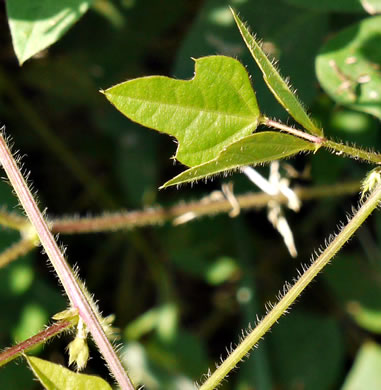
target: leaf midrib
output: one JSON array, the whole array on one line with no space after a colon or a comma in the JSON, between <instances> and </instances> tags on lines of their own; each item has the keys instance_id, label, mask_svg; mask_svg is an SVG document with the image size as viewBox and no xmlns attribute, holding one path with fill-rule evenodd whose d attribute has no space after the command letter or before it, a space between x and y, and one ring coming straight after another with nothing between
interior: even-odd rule
<instances>
[{"instance_id":1,"label":"leaf midrib","mask_svg":"<svg viewBox=\"0 0 381 390\"><path fill-rule=\"evenodd\" d=\"M259 116L253 113L250 115L246 115L232 114L221 111L207 109L201 108L197 108L190 106L185 106L177 104L165 103L155 101L146 99L133 98L115 94L113 95L124 99L128 98L128 100L141 102L143 104L154 104L166 107L175 107L175 108L179 107L185 110L205 113L216 114L214 115L224 116L243 119L244 118L251 119L256 118ZM255 121L251 122L254 123Z\"/></svg>"}]
</instances>

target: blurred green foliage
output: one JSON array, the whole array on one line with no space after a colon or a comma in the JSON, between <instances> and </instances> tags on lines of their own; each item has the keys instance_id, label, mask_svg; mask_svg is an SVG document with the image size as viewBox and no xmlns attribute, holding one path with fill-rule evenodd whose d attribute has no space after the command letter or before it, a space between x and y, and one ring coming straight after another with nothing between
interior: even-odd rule
<instances>
[{"instance_id":1,"label":"blurred green foliage","mask_svg":"<svg viewBox=\"0 0 381 390\"><path fill-rule=\"evenodd\" d=\"M260 108L266 115L286 120L285 112L268 91L235 26L227 7L234 7L264 42L268 52L278 60L281 71L298 91L298 95L325 130L325 135L381 150L380 122L356 105L342 106L346 102L320 89L314 67L316 56L336 47L334 34L372 18L357 5L348 13L354 2L348 1L348 8L328 7L331 2L319 1L319 8L310 5L316 1L276 0L225 0L154 1L101 0L93 2L92 8L56 43L19 67L12 45L4 2L1 7L0 42L0 118L24 159L42 208L48 207L48 215L100 213L106 211L147 207L154 204L169 205L188 199L198 198L220 188L221 181L234 180L236 193L254 190L249 182L239 175L191 187L158 191L157 187L182 169L169 160L177 148L171 139L130 122L114 109L98 91L131 78L154 74L191 78L194 67L191 57L215 54L231 55L240 59L251 75ZM62 237L70 263L79 265L81 274L105 314L116 313L116 325L121 329L122 350L132 375L149 390L166 389L186 390L225 354L225 348L238 343L240 332L265 312L264 302L272 301L284 282L293 278L299 262L306 263L312 253L335 228L359 197L333 198L305 203L299 214L286 213L294 233L299 254L298 261L291 260L279 236L267 221L265 211L243 213L235 219L224 216L204 219L175 227L171 225L114 233ZM269 335L222 387L226 389L334 389L355 380L364 359L364 341L371 339L379 350L381 308L379 302L381 273L380 260L381 219L376 213L298 302L292 312L280 321ZM37 251L0 270L0 347L4 348L34 333L48 323L50 316L64 309L66 303L56 279L46 266L46 258ZM296 179L306 184L339 183L346 180L361 179L370 167L355 161L320 152L289 161L299 172L311 170L311 178ZM0 389L38 389L24 362L18 361L0 369ZM71 337L63 336L35 352L45 359L64 364L67 360L64 349ZM99 375L111 381L94 347L86 373ZM0 184L1 205L12 211L16 203L8 186ZM2 250L19 238L3 228L0 237ZM380 369L366 371L370 383L379 383ZM372 46L374 63L381 59L381 44Z\"/></svg>"}]
</instances>

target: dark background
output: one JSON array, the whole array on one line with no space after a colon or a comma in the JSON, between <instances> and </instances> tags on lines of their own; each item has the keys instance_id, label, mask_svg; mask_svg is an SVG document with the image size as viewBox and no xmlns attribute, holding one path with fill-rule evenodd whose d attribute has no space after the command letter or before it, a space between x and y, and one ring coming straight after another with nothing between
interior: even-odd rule
<instances>
[{"instance_id":1,"label":"dark background","mask_svg":"<svg viewBox=\"0 0 381 390\"><path fill-rule=\"evenodd\" d=\"M42 208L48 207L48 216L101 214L105 211L132 210L157 205L168 206L191 199L198 199L221 187L222 182L233 180L236 195L256 190L243 175L159 191L158 187L181 171L181 165L172 161L176 146L171 138L134 124L117 112L98 91L130 78L154 74L183 78L192 78L194 65L190 57L217 54L231 55L242 60L251 75L262 112L287 122L287 116L268 91L235 26L228 23L226 1L113 0L122 23L92 9L55 45L19 67L13 50L3 1L0 8L0 119L21 155ZM226 353L225 348L237 342L242 330L265 312L264 303L274 300L284 281L292 279L301 263L308 263L312 254L358 201L358 195L305 202L300 212L284 211L294 234L299 255L296 260L291 258L279 235L267 221L266 210L243 212L234 220L225 215L200 220L176 227L169 224L126 231L59 237L67 249L68 262L79 266L81 276L96 298L103 313L116 315L115 325L121 330L122 350L132 373L149 389L186 389ZM378 334L358 324L347 311L349 301L372 309L381 317L379 240L381 232L380 217L376 213L328 268L300 298L288 316L284 318L221 388L228 389L333 389L341 386L364 339L379 339ZM314 59L320 47L336 32L365 17L364 13L327 12L298 8L278 0L238 0L229 2L265 42L271 42L282 73L290 78L301 99L324 128L327 136L380 149L379 122L372 117L337 106L319 87L314 70ZM66 301L44 256L37 250L0 270L0 347L5 348L34 334L49 322L51 315L65 309ZM360 180L370 168L364 164L320 151L315 155L301 156L289 161L299 171L311 171L310 176L294 181L302 185L338 184L351 180ZM0 389L39 389L22 359L0 370ZM65 346L72 338L63 335L36 352L43 358L67 365ZM92 346L92 358L86 371L110 379L97 351ZM17 203L8 185L1 183L0 204L12 212ZM18 235L3 228L0 236L1 250L17 239ZM342 118L350 114L359 125L348 128ZM230 264L230 271L224 276L221 265ZM218 273L217 281L210 277L211 269ZM262 167L258 170L267 176L268 168ZM145 364L137 364L138 356Z\"/></svg>"}]
</instances>

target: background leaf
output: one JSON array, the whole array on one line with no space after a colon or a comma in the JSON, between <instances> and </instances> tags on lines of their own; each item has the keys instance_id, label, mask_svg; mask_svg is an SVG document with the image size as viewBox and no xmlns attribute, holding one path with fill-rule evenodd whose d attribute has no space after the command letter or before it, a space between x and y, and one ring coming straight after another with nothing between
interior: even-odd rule
<instances>
[{"instance_id":1,"label":"background leaf","mask_svg":"<svg viewBox=\"0 0 381 390\"><path fill-rule=\"evenodd\" d=\"M381 16L375 16L363 20L340 32L323 46L316 60L316 71L319 81L324 89L336 102L357 110L372 114L381 120L381 47L380 43L381 35Z\"/></svg>"},{"instance_id":2,"label":"background leaf","mask_svg":"<svg viewBox=\"0 0 381 390\"><path fill-rule=\"evenodd\" d=\"M285 384L284 389L290 390L300 388L311 390L328 390L334 388L343 367L343 349L342 338L338 324L333 318L315 315L295 308L292 315L282 319L279 327L274 327L269 338L269 342L271 346L271 352L274 358L274 373L280 382Z\"/></svg>"},{"instance_id":3,"label":"background leaf","mask_svg":"<svg viewBox=\"0 0 381 390\"><path fill-rule=\"evenodd\" d=\"M373 10L374 13L381 11L381 1L379 0L326 0L314 1L316 0L282 0L289 4L300 7L305 8L323 11L340 12L366 12L365 6L368 10Z\"/></svg>"},{"instance_id":4,"label":"background leaf","mask_svg":"<svg viewBox=\"0 0 381 390\"><path fill-rule=\"evenodd\" d=\"M366 342L357 353L356 359L348 375L342 388L342 390L352 390L373 389L381 388L381 378L379 374L381 366L381 347L377 344L373 342Z\"/></svg>"},{"instance_id":5,"label":"background leaf","mask_svg":"<svg viewBox=\"0 0 381 390\"><path fill-rule=\"evenodd\" d=\"M111 386L101 378L84 374L76 373L60 365L35 357L26 356L26 359L31 368L45 389L50 390L85 390L89 389L100 390L111 390Z\"/></svg>"},{"instance_id":6,"label":"background leaf","mask_svg":"<svg viewBox=\"0 0 381 390\"><path fill-rule=\"evenodd\" d=\"M59 1L41 0L10 0L6 2L8 19L12 37L13 45L18 60L21 65L28 59L57 41L87 10L92 0L63 0Z\"/></svg>"},{"instance_id":7,"label":"background leaf","mask_svg":"<svg viewBox=\"0 0 381 390\"><path fill-rule=\"evenodd\" d=\"M222 56L211 56L195 60L196 66L194 79L186 81L181 81L159 76L154 76L132 80L115 86L105 91L105 95L116 108L129 118L145 126L173 135L178 139L179 143L175 158L187 166L194 166L209 161L216 157L220 151L233 142L253 132L256 128L258 121L259 111L255 95L244 67L235 59Z\"/></svg>"},{"instance_id":8,"label":"background leaf","mask_svg":"<svg viewBox=\"0 0 381 390\"><path fill-rule=\"evenodd\" d=\"M340 255L333 263L324 275L324 278L329 285L331 290L341 302L346 311L357 325L368 331L381 334L381 303L378 297L381 295L381 284L379 280L380 272L379 267L362 261L358 255L346 256Z\"/></svg>"},{"instance_id":9,"label":"background leaf","mask_svg":"<svg viewBox=\"0 0 381 390\"><path fill-rule=\"evenodd\" d=\"M182 78L189 77L193 70L189 61L189 57L199 57L216 53L236 57L247 67L249 73L252 77L262 113L286 121L290 117L271 93L263 80L262 74L253 60L240 35L229 7L233 7L249 24L253 30L264 42L267 52L278 61L282 74L290 78L293 86L297 89L299 97L306 106L310 106L318 92L313 59L324 40L328 29L329 15L313 11L290 6L278 0L205 0L202 5L192 24L177 53L173 71L176 76Z\"/></svg>"},{"instance_id":10,"label":"background leaf","mask_svg":"<svg viewBox=\"0 0 381 390\"><path fill-rule=\"evenodd\" d=\"M184 202L211 199L226 180L233 181L235 195L254 195L255 188L239 171L225 179L221 174L212 181L158 192L158 186L184 169L167 158L175 152L173 138L145 129L122 115L97 92L124 80L150 75L164 75L184 80L193 77L195 63L190 59L216 54L232 56L240 60L252 77L261 112L293 125L293 121L269 91L238 30L228 6L233 6L264 42L266 51L277 60L282 75L288 76L311 115L321 123L327 136L381 150L381 121L367 114L340 106L318 87L314 65L319 48L339 31L367 16L363 13L322 12L276 0L199 0L189 1L161 0L101 0L111 2L123 16L125 23L117 28L98 12L89 12L56 44L33 61L28 61L20 68L15 58L5 10L6 2L0 2L0 56L0 114L18 150L27 155L24 161L39 196L41 207L48 207L48 216L102 214L106 211L131 210L158 205L165 208ZM151 376L151 380L142 379L139 384L153 390L193 389L193 383L220 359L227 347L238 342L241 331L263 314L265 303L274 299L284 282L295 277L295 265L277 234L267 220L266 210L253 209L232 219L226 215L198 219L175 227L170 224L102 234L60 236L71 264L79 264L80 272L105 314L116 313L116 326L122 330L149 310L175 302L178 314L177 345L161 338L156 326L136 340L147 363L131 358L133 362ZM31 257L20 259L0 271L0 297L4 315L0 316L0 348L4 349L19 340L20 330L28 327L28 314L37 322L41 315L28 307L39 305L46 325L51 315L67 308L56 279L46 265L46 257L36 250ZM339 388L344 381L360 347L373 334L348 315L347 304L323 277L340 261L339 255L290 311L289 319L298 307L325 323L335 318L343 344L344 366L332 388ZM285 389L290 383L289 377L309 376L312 370L308 358L298 360L299 367L288 376L280 374L279 366L297 349L300 354L309 347L295 336L296 344L288 343L282 360L266 337L223 385L224 390ZM358 196L327 197L305 202L299 214L284 210L293 231L301 262L304 263L358 200ZM343 249L343 267L335 275L339 291L345 283L359 294L374 288L381 277L378 269L381 237L381 213L374 213L357 236ZM340 188L342 182L360 180L369 168L366 164L332 155L321 148L317 154L303 155L281 162L282 175L290 166L299 176L290 185L313 186L331 183ZM32 378L31 370L19 361L1 368L0 389L41 390L41 384ZM107 202L75 174L43 135L44 130L60 139L64 146L99 184L113 202ZM48 360L65 361L69 335L63 335L44 345L38 356ZM234 258L237 269L219 284L211 285L208 272L225 257ZM354 277L349 263L347 280L345 255L355 255L357 262L375 264L364 283ZM0 183L1 204L17 213L17 203L8 184ZM92 350L88 370L107 379L107 370L97 351ZM20 237L0 228L1 251ZM315 328L313 335L328 349L334 337L325 339ZM257 170L267 178L268 166L257 166ZM289 327L286 316L274 327ZM123 332L121 341L127 348L131 341ZM294 316L303 325L306 316ZM286 328L281 337L289 336ZM186 332L194 337L181 337Z\"/></svg>"},{"instance_id":11,"label":"background leaf","mask_svg":"<svg viewBox=\"0 0 381 390\"><path fill-rule=\"evenodd\" d=\"M162 187L164 188L168 186L180 184L205 178L218 173L236 169L242 166L250 165L254 165L274 160L288 157L302 151L316 150L314 144L290 135L276 132L261 132L246 137L230 145L224 150L213 160L201 165L189 169L167 182Z\"/></svg>"}]
</instances>

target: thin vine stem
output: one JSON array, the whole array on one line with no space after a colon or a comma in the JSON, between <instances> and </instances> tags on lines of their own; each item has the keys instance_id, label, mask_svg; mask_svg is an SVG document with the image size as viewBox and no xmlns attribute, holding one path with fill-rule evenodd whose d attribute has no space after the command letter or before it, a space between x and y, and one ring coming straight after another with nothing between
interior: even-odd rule
<instances>
[{"instance_id":1,"label":"thin vine stem","mask_svg":"<svg viewBox=\"0 0 381 390\"><path fill-rule=\"evenodd\" d=\"M266 117L262 117L261 124L271 127L279 129L294 135L298 137L303 138L315 144L323 144L323 143L325 139L322 137L315 136L305 132L283 124L279 122L270 119Z\"/></svg>"},{"instance_id":2,"label":"thin vine stem","mask_svg":"<svg viewBox=\"0 0 381 390\"><path fill-rule=\"evenodd\" d=\"M4 126L0 134L0 161L16 193L19 200L36 232L43 247L48 256L71 303L72 307L77 309L80 316L86 325L115 379L123 390L134 390L134 387L122 365L118 356L107 337L100 322L94 304L85 288L66 261L62 253L34 199L8 147L4 138Z\"/></svg>"},{"instance_id":3,"label":"thin vine stem","mask_svg":"<svg viewBox=\"0 0 381 390\"><path fill-rule=\"evenodd\" d=\"M15 243L4 251L0 253L0 269L6 266L13 261L26 254L36 247L36 243L32 240L28 238L23 238Z\"/></svg>"},{"instance_id":4,"label":"thin vine stem","mask_svg":"<svg viewBox=\"0 0 381 390\"><path fill-rule=\"evenodd\" d=\"M200 200L186 203L182 203L174 206L165 208L161 207L156 207L145 210L104 214L105 215L82 218L57 218L50 221L51 231L55 233L68 234L74 234L98 232L113 231L121 229L131 229L144 226L153 225L159 225L169 221L175 222L183 216L189 215L190 221L206 216L211 216L223 213L229 213L232 209L232 205L226 198L221 196L217 199L210 196ZM352 181L330 185L311 187L296 187L292 189L301 201L331 196L338 196L352 194L360 190L360 181ZM275 200L283 205L289 201L285 196L281 194L274 196L262 193L250 193L236 196L237 202L241 210L257 209L262 208L267 206L270 200Z\"/></svg>"},{"instance_id":5,"label":"thin vine stem","mask_svg":"<svg viewBox=\"0 0 381 390\"><path fill-rule=\"evenodd\" d=\"M282 315L286 313L295 300L318 274L324 268L356 231L379 204L381 200L381 183L375 189L368 197L358 210L332 241L328 245L324 251L311 264L297 280L292 286L287 282L284 287L284 295L279 301L257 325L255 329L250 332L227 358L223 362L216 370L201 386L199 390L214 390L218 385L227 375L250 351L259 341L263 336Z\"/></svg>"},{"instance_id":6,"label":"thin vine stem","mask_svg":"<svg viewBox=\"0 0 381 390\"><path fill-rule=\"evenodd\" d=\"M271 127L284 131L288 133L304 139L329 150L337 155L347 156L354 159L358 160L362 160L369 163L381 164L381 154L351 146L347 145L327 139L323 137L318 137L305 132L306 131L299 130L281 123L270 119L264 116L261 121L262 124Z\"/></svg>"},{"instance_id":7,"label":"thin vine stem","mask_svg":"<svg viewBox=\"0 0 381 390\"><path fill-rule=\"evenodd\" d=\"M48 218L50 229L53 233L68 234L81 234L122 230L154 225L160 225L171 221L178 224L180 218L185 222L183 216L190 216L187 222L207 216L211 216L231 212L232 204L220 192L218 197L209 196L190 202L185 202L169 207L162 207L158 206L149 208L143 210L125 211L104 214L99 216L81 217ZM311 187L294 186L293 190L298 198L302 201L327 197L349 195L358 192L360 188L360 181L352 181L328 185L322 185ZM259 209L267 206L269 201L274 200L281 204L285 204L289 201L283 194L271 195L261 192L254 192L235 196L239 209L244 210ZM30 224L26 218L0 209L0 225L21 231Z\"/></svg>"},{"instance_id":8,"label":"thin vine stem","mask_svg":"<svg viewBox=\"0 0 381 390\"><path fill-rule=\"evenodd\" d=\"M50 339L58 335L63 332L67 331L76 325L72 322L68 321L60 321L54 323L39 333L16 345L8 348L0 353L0 367L6 364L35 347L41 344L45 343Z\"/></svg>"},{"instance_id":9,"label":"thin vine stem","mask_svg":"<svg viewBox=\"0 0 381 390\"><path fill-rule=\"evenodd\" d=\"M347 145L330 140L325 140L322 146L323 146L333 152L337 155L348 156L354 159L372 163L381 164L381 154L370 151L365 150L356 148L357 147Z\"/></svg>"}]
</instances>

